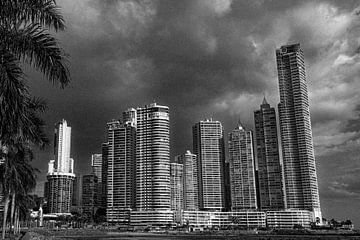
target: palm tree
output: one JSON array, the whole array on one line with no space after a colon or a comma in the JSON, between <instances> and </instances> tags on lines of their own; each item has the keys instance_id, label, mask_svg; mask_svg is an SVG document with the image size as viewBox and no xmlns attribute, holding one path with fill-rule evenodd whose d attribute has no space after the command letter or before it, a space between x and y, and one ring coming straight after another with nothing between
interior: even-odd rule
<instances>
[{"instance_id":1,"label":"palm tree","mask_svg":"<svg viewBox=\"0 0 360 240\"><path fill-rule=\"evenodd\" d=\"M35 188L36 184L36 176L35 174L37 170L32 167L30 163L33 157L30 147L27 145L17 144L10 147L7 155L7 159L0 167L0 180L2 184L4 192L5 200L5 206L3 226L3 236L5 236L6 221L8 206L11 198L11 205L10 220L11 226L14 226L14 234L16 229L15 218L16 218L15 213L18 212L19 206L15 204L19 202L17 197L21 197L23 198L31 191Z\"/></svg>"},{"instance_id":2,"label":"palm tree","mask_svg":"<svg viewBox=\"0 0 360 240\"><path fill-rule=\"evenodd\" d=\"M4 239L5 235L6 219L10 197L15 198L14 192L19 191L14 186L9 184L12 181L17 182L16 173L21 173L21 169L14 169L22 164L13 165L18 156L16 155L21 148L33 144L42 147L48 142L43 130L44 123L39 116L39 112L44 111L45 109L43 100L31 98L24 80L25 78L20 63L26 63L45 75L47 79L54 83L59 83L61 87L65 87L69 82L70 78L68 68L66 64L66 55L63 50L59 47L57 40L50 34L50 30L58 31L65 29L64 20L60 13L55 0L0 0L0 123L0 136L1 156L5 161L2 166L6 174L14 179L6 180L2 178L2 183L5 201L2 238ZM12 206L12 218L15 211Z\"/></svg>"}]
</instances>

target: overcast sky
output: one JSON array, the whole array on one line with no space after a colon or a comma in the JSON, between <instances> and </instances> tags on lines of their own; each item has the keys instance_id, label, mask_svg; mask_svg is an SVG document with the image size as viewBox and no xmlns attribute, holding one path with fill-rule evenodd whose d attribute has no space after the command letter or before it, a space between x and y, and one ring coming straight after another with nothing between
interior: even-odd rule
<instances>
[{"instance_id":1,"label":"overcast sky","mask_svg":"<svg viewBox=\"0 0 360 240\"><path fill-rule=\"evenodd\" d=\"M300 43L304 51L310 100L310 106L321 201L324 218L351 218L360 228L360 28L360 6L358 1L275 1L189 0L135 1L58 0L68 28L57 36L70 57L72 83L69 88L62 90L43 79L40 74L29 71L29 83L33 95L46 98L50 107L44 117L48 125L47 130L49 138L53 139L54 124L64 117L72 127L72 155L76 163L76 171L81 174L90 172L90 154L101 152L101 143L105 141L106 123L112 119L120 118L122 111L130 107L144 106L154 101L170 107L171 143L171 157L192 147L191 126L197 121L210 117L223 123L226 135L235 127L239 117L247 128L253 129L253 111L259 108L264 93L272 106L276 106L279 100L275 55L276 48L289 43ZM37 190L41 195L48 162L52 157L52 145L43 152L37 154L35 164L42 172Z\"/></svg>"}]
</instances>

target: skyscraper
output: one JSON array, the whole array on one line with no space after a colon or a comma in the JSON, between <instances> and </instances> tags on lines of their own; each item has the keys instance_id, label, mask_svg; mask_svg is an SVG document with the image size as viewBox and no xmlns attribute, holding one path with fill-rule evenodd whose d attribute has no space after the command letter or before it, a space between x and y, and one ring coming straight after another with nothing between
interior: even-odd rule
<instances>
[{"instance_id":1,"label":"skyscraper","mask_svg":"<svg viewBox=\"0 0 360 240\"><path fill-rule=\"evenodd\" d=\"M199 208L203 210L223 210L225 207L225 195L224 172L225 159L224 150L224 146L223 129L221 123L218 121L213 121L212 119L208 119L197 123L193 126L193 152L197 155L198 159L197 163L198 165L198 186Z\"/></svg>"},{"instance_id":2,"label":"skyscraper","mask_svg":"<svg viewBox=\"0 0 360 240\"><path fill-rule=\"evenodd\" d=\"M320 205L315 161L311 126L309 104L303 52L299 44L283 46L276 50L276 54L280 95L280 102L278 106L279 112L281 140L282 146L286 200L286 208L303 209L313 211L316 217L321 217Z\"/></svg>"},{"instance_id":3,"label":"skyscraper","mask_svg":"<svg viewBox=\"0 0 360 240\"><path fill-rule=\"evenodd\" d=\"M198 185L197 162L197 158L195 154L192 154L189 150L182 154L175 157L175 162L183 165L183 210L192 211L197 210L199 209L198 204Z\"/></svg>"},{"instance_id":4,"label":"skyscraper","mask_svg":"<svg viewBox=\"0 0 360 240\"><path fill-rule=\"evenodd\" d=\"M92 154L91 159L91 164L92 170L94 174L98 179L99 182L103 181L102 180L102 154Z\"/></svg>"},{"instance_id":5,"label":"skyscraper","mask_svg":"<svg viewBox=\"0 0 360 240\"><path fill-rule=\"evenodd\" d=\"M169 109L167 106L163 106L153 103L142 108L136 108L136 122L134 120L130 121L132 125L136 124L136 208L140 211L147 211L170 210L170 164L169 119Z\"/></svg>"},{"instance_id":6,"label":"skyscraper","mask_svg":"<svg viewBox=\"0 0 360 240\"><path fill-rule=\"evenodd\" d=\"M54 165L56 172L69 173L73 173L73 161L70 157L71 143L71 127L68 126L66 120L62 120L62 121L56 124L55 132L54 151L55 158Z\"/></svg>"},{"instance_id":7,"label":"skyscraper","mask_svg":"<svg viewBox=\"0 0 360 240\"><path fill-rule=\"evenodd\" d=\"M108 130L107 162L107 221L112 222L125 222L129 220L129 210L134 209L135 189L135 128L128 124L121 124L120 121L112 121L107 124Z\"/></svg>"},{"instance_id":8,"label":"skyscraper","mask_svg":"<svg viewBox=\"0 0 360 240\"><path fill-rule=\"evenodd\" d=\"M182 210L183 210L183 206L184 196L183 187L184 181L183 183L184 177L183 164L174 162L170 163L170 179L171 199L171 210L178 212Z\"/></svg>"},{"instance_id":9,"label":"skyscraper","mask_svg":"<svg viewBox=\"0 0 360 240\"><path fill-rule=\"evenodd\" d=\"M102 143L102 174L101 180L102 178L102 190L101 201L99 204L101 208L106 208L107 202L107 181L108 167L107 163L108 153L108 148L109 144L107 143Z\"/></svg>"},{"instance_id":10,"label":"skyscraper","mask_svg":"<svg viewBox=\"0 0 360 240\"><path fill-rule=\"evenodd\" d=\"M260 105L260 109L254 112L255 129L256 149L258 165L258 171L260 208L264 210L269 210L284 209L284 201L282 179L282 171L280 163L278 140L276 116L275 109L269 106L264 96L262 104Z\"/></svg>"},{"instance_id":11,"label":"skyscraper","mask_svg":"<svg viewBox=\"0 0 360 240\"><path fill-rule=\"evenodd\" d=\"M238 127L231 132L228 139L229 145L229 155L230 175L231 197L231 205L232 211L236 211L250 209L256 209L257 207L256 191L255 180L255 166L253 146L252 133L250 130L245 130L243 126L239 123Z\"/></svg>"},{"instance_id":12,"label":"skyscraper","mask_svg":"<svg viewBox=\"0 0 360 240\"><path fill-rule=\"evenodd\" d=\"M103 185L102 180L102 154L92 154L91 159L91 165L93 174L97 177L96 190L96 198L97 196L96 203L96 207L101 207L102 203L102 197L103 199L102 193L102 189Z\"/></svg>"},{"instance_id":13,"label":"skyscraper","mask_svg":"<svg viewBox=\"0 0 360 240\"><path fill-rule=\"evenodd\" d=\"M83 175L82 178L82 201L83 213L84 213L92 217L94 216L96 208L97 202L97 187L98 179L96 175L92 173L92 174Z\"/></svg>"},{"instance_id":14,"label":"skyscraper","mask_svg":"<svg viewBox=\"0 0 360 240\"><path fill-rule=\"evenodd\" d=\"M54 150L55 160L50 160L49 166L49 170L47 176L48 181L46 194L47 194L46 198L48 203L48 209L50 213L69 213L71 208L72 203L73 191L73 183L75 179L74 168L74 162L72 158L70 158L71 134L71 127L68 126L66 121L62 120L61 122L57 123L55 129L55 133Z\"/></svg>"}]
</instances>

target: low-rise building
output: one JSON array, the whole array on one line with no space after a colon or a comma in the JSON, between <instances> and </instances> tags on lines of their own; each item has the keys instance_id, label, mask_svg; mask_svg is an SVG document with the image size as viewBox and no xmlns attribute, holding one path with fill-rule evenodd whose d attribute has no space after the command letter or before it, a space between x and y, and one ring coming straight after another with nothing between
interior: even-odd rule
<instances>
[{"instance_id":1,"label":"low-rise building","mask_svg":"<svg viewBox=\"0 0 360 240\"><path fill-rule=\"evenodd\" d=\"M139 227L164 226L168 226L173 225L174 221L174 212L169 210L165 211L131 211L130 214L130 225L133 227Z\"/></svg>"},{"instance_id":2,"label":"low-rise building","mask_svg":"<svg viewBox=\"0 0 360 240\"><path fill-rule=\"evenodd\" d=\"M287 209L288 210L274 211L270 211L266 212L267 223L267 227L270 228L274 228L291 229L295 227L293 226L300 226L305 228L309 228L311 223L313 219L313 213L310 211L305 210Z\"/></svg>"},{"instance_id":3,"label":"low-rise building","mask_svg":"<svg viewBox=\"0 0 360 240\"><path fill-rule=\"evenodd\" d=\"M183 224L192 227L208 228L217 227L221 228L222 227L227 227L231 226L252 229L250 228L266 227L266 216L265 212L257 211L250 211L228 212L219 212L197 211L183 211Z\"/></svg>"}]
</instances>

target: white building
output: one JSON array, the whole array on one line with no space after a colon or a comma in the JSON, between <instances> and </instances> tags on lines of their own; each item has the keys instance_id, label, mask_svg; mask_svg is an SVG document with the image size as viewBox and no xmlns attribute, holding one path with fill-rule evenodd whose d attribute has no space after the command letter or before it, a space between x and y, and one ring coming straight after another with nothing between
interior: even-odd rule
<instances>
[{"instance_id":1,"label":"white building","mask_svg":"<svg viewBox=\"0 0 360 240\"><path fill-rule=\"evenodd\" d=\"M219 121L213 121L211 118L197 123L193 127L193 153L197 155L198 172L198 187L199 207L201 210L220 211L224 209L226 205L225 202L225 176L224 172L225 164L224 142L223 131L223 127Z\"/></svg>"},{"instance_id":2,"label":"white building","mask_svg":"<svg viewBox=\"0 0 360 240\"><path fill-rule=\"evenodd\" d=\"M312 212L306 210L286 209L288 210L276 211L267 211L266 213L267 221L267 225L270 229L271 228L292 229L295 225L298 225L307 228L309 228L312 221L314 217Z\"/></svg>"},{"instance_id":3,"label":"white building","mask_svg":"<svg viewBox=\"0 0 360 240\"><path fill-rule=\"evenodd\" d=\"M48 209L50 213L70 213L72 203L73 193L74 189L73 189L75 177L74 170L74 160L70 158L71 142L71 127L68 126L66 120L63 119L62 121L56 124L55 129L54 148L55 160L50 160L48 167L47 181L48 181L45 185L45 190L44 194L46 199L47 199Z\"/></svg>"},{"instance_id":4,"label":"white building","mask_svg":"<svg viewBox=\"0 0 360 240\"><path fill-rule=\"evenodd\" d=\"M308 210L314 212L316 217L321 218L320 204L313 143L310 114L305 66L303 52L299 44L283 46L276 50L276 54L280 96L280 102L278 106L279 112L280 127L283 161L286 203L286 208L304 210Z\"/></svg>"}]
</instances>

